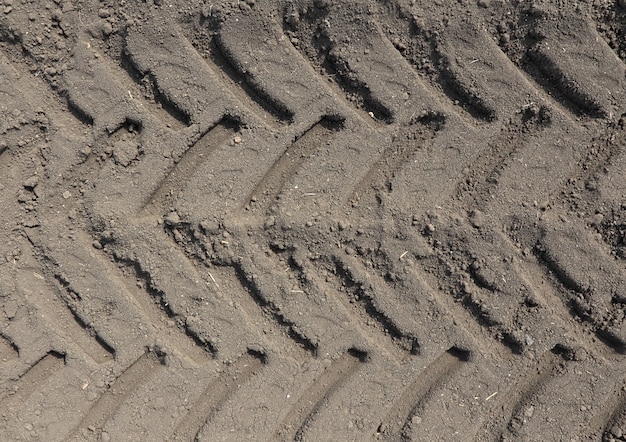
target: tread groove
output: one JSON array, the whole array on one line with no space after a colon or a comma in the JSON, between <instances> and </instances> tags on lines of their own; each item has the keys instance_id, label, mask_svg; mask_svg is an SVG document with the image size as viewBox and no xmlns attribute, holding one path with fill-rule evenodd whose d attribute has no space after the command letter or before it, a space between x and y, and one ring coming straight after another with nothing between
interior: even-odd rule
<instances>
[{"instance_id":1,"label":"tread groove","mask_svg":"<svg viewBox=\"0 0 626 442\"><path fill-rule=\"evenodd\" d=\"M345 382L351 376L356 372L360 364L365 362L367 355L362 352L354 350L350 350L344 353L325 370L300 397L297 402L283 420L275 434L276 439L283 441L299 441L304 440L307 429L325 403Z\"/></svg>"},{"instance_id":2,"label":"tread groove","mask_svg":"<svg viewBox=\"0 0 626 442\"><path fill-rule=\"evenodd\" d=\"M216 73L222 73L221 80L237 99L260 116L263 122L276 128L276 123L285 124L293 120L294 114L286 108L278 104L272 99L254 88L238 70L220 44L219 39L211 36L209 36L204 28L196 31L194 38L190 39L195 49L203 58L210 69Z\"/></svg>"},{"instance_id":3,"label":"tread groove","mask_svg":"<svg viewBox=\"0 0 626 442\"><path fill-rule=\"evenodd\" d=\"M101 431L107 422L119 408L133 393L138 387L148 381L156 371L164 367L157 354L153 352L147 351L134 362L122 373L121 373L90 409L77 426L72 431L69 439L77 439L82 428L94 428Z\"/></svg>"},{"instance_id":4,"label":"tread groove","mask_svg":"<svg viewBox=\"0 0 626 442\"><path fill-rule=\"evenodd\" d=\"M392 406L378 428L378 434L385 440L395 441L400 440L405 441L410 439L406 432L412 417L434 392L442 384L464 363L470 359L470 352L452 347L438 357L419 373L415 380L406 388L400 397Z\"/></svg>"},{"instance_id":5,"label":"tread groove","mask_svg":"<svg viewBox=\"0 0 626 442\"><path fill-rule=\"evenodd\" d=\"M143 205L141 213L146 215L167 209L172 203L181 191L183 191L187 182L204 161L207 161L212 152L221 147L237 130L239 124L225 117L221 122L214 126L206 132L194 143L193 143L177 161Z\"/></svg>"},{"instance_id":6,"label":"tread groove","mask_svg":"<svg viewBox=\"0 0 626 442\"><path fill-rule=\"evenodd\" d=\"M249 351L224 370L217 379L207 386L198 400L194 403L189 411L176 427L171 440L194 441L203 427L215 414L229 397L258 373L264 367L264 355Z\"/></svg>"},{"instance_id":7,"label":"tread groove","mask_svg":"<svg viewBox=\"0 0 626 442\"><path fill-rule=\"evenodd\" d=\"M285 329L290 338L298 344L305 350L313 356L315 356L317 351L317 345L298 330L297 325L286 319L271 299L267 299L262 290L254 279L249 276L244 267L240 264L236 264L234 267L237 278L244 289L249 293L251 297L260 307L263 311L270 315L274 322L278 324L281 328Z\"/></svg>"},{"instance_id":8,"label":"tread groove","mask_svg":"<svg viewBox=\"0 0 626 442\"><path fill-rule=\"evenodd\" d=\"M75 304L80 299L59 276L55 276L56 289L43 292L50 294L47 299L39 293L26 295L27 300L35 305L46 319L56 326L57 330L63 330L63 334L69 339L73 341L97 363L102 364L113 360L115 356L115 349L94 330L81 316Z\"/></svg>"},{"instance_id":9,"label":"tread groove","mask_svg":"<svg viewBox=\"0 0 626 442\"><path fill-rule=\"evenodd\" d=\"M338 257L332 258L333 268L331 268L331 272L338 281L342 281L344 289L349 293L356 304L361 306L364 312L375 321L380 324L391 339L394 344L404 351L408 352L412 355L418 355L420 352L420 344L417 338L402 332L396 323L378 308L376 299L363 287L368 284L357 281L359 278L354 275L349 264Z\"/></svg>"},{"instance_id":10,"label":"tread groove","mask_svg":"<svg viewBox=\"0 0 626 442\"><path fill-rule=\"evenodd\" d=\"M486 440L499 440L504 437L506 432L510 432L515 435L516 422L528 401L532 399L553 377L557 376L559 371L566 362L569 349L558 344L543 354L535 365L524 373L511 389L501 396L501 400L496 402L493 407L495 417L483 427L483 434L492 435ZM476 437L474 441L484 440L480 437Z\"/></svg>"},{"instance_id":11,"label":"tread groove","mask_svg":"<svg viewBox=\"0 0 626 442\"><path fill-rule=\"evenodd\" d=\"M333 132L341 129L343 124L342 120L335 117L325 116L299 136L293 142L267 172L253 190L250 195L245 201L243 208L249 207L252 211L265 211L273 204L286 184L307 159L323 146L332 136Z\"/></svg>"},{"instance_id":12,"label":"tread groove","mask_svg":"<svg viewBox=\"0 0 626 442\"><path fill-rule=\"evenodd\" d=\"M0 393L0 403L1 409L6 410L22 404L37 390L41 388L50 377L63 368L64 364L64 355L54 351L50 351L35 363L15 381L11 381L5 387L4 391ZM8 389L13 391L11 394Z\"/></svg>"}]
</instances>

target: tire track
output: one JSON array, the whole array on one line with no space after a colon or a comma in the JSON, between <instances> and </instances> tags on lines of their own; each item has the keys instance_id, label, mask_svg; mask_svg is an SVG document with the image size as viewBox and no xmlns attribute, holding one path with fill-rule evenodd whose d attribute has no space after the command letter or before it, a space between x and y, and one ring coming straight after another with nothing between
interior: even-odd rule
<instances>
[{"instance_id":1,"label":"tire track","mask_svg":"<svg viewBox=\"0 0 626 442\"><path fill-rule=\"evenodd\" d=\"M342 309L346 320L353 324L357 334L364 337L370 342L375 343L398 363L405 362L409 353L406 343L392 339L393 346L387 345L390 337L381 327L372 324L372 317L365 312L355 301L355 295L343 293L344 281L330 269L326 273L326 282L322 282L324 278L319 275L322 266L315 266L311 264L306 264L307 258L293 257L292 267L298 275L308 296L313 296L321 302L331 304L330 308L334 311ZM338 331L344 338L347 334L345 330ZM332 340L339 340L333 336ZM412 350L413 344L408 349Z\"/></svg>"},{"instance_id":2,"label":"tire track","mask_svg":"<svg viewBox=\"0 0 626 442\"><path fill-rule=\"evenodd\" d=\"M261 272L257 271L257 267L250 261L247 260L235 265L235 271L238 279L242 287L249 293L256 304L273 319L274 322L284 329L290 338L298 344L311 355L316 356L318 344L303 333L295 322L290 318L286 316L281 307L277 305L277 301L273 295L277 290L274 282Z\"/></svg>"},{"instance_id":3,"label":"tire track","mask_svg":"<svg viewBox=\"0 0 626 442\"><path fill-rule=\"evenodd\" d=\"M326 116L296 138L269 170L265 174L246 200L242 208L249 207L254 212L265 212L278 199L281 190L306 160L331 139L333 133L341 129L342 121Z\"/></svg>"},{"instance_id":4,"label":"tire track","mask_svg":"<svg viewBox=\"0 0 626 442\"><path fill-rule=\"evenodd\" d=\"M219 377L206 388L200 397L181 421L177 425L171 440L178 441L195 441L198 434L207 421L209 421L231 395L244 384L249 381L262 370L265 363L265 355L249 351L222 372Z\"/></svg>"},{"instance_id":5,"label":"tire track","mask_svg":"<svg viewBox=\"0 0 626 442\"><path fill-rule=\"evenodd\" d=\"M19 356L19 352L17 346L8 338L0 333L0 363L4 364L11 361L16 360Z\"/></svg>"},{"instance_id":6,"label":"tire track","mask_svg":"<svg viewBox=\"0 0 626 442\"><path fill-rule=\"evenodd\" d=\"M360 199L360 195L366 194L369 188L384 189L388 192L392 191L394 177L399 170L414 157L415 151L424 147L446 123L446 118L441 114L432 112L423 114L411 120L407 126L400 129L392 143L386 147L375 163L371 166L363 177L355 187L347 202L352 204Z\"/></svg>"},{"instance_id":7,"label":"tire track","mask_svg":"<svg viewBox=\"0 0 626 442\"><path fill-rule=\"evenodd\" d=\"M609 440L615 436L611 434L614 427L623 428L624 418L626 415L626 387L623 381L617 385L612 393L599 407L599 409L594 416L586 425L582 435L590 440L594 439L599 440L600 436L604 440Z\"/></svg>"},{"instance_id":8,"label":"tire track","mask_svg":"<svg viewBox=\"0 0 626 442\"><path fill-rule=\"evenodd\" d=\"M78 345L97 363L102 364L113 360L115 356L115 349L102 338L97 333L92 327L83 320L79 314L73 307L73 302L69 301L67 297L71 298L76 296L70 289L66 287L57 278L57 292L52 294L50 298L44 300L40 299L40 295L30 296L26 296L26 299L41 309L43 317L54 326L56 330L63 330L67 337ZM57 295L59 293L66 293L65 297L63 294Z\"/></svg>"},{"instance_id":9,"label":"tire track","mask_svg":"<svg viewBox=\"0 0 626 442\"><path fill-rule=\"evenodd\" d=\"M378 24L381 34L383 26L390 30L389 35L384 38L392 45L399 56L418 74L429 79L431 84L431 88L438 92L438 100L451 108L460 109L476 123L493 121L496 117L496 108L483 97L479 95L479 89L466 84L456 68L456 60L448 56L450 49L438 35L447 33L437 29L431 29L417 18L413 12L399 2L384 2L377 0L376 5ZM469 52L473 45L473 41L465 40L463 45L464 49ZM482 45L480 49L483 53L488 47Z\"/></svg>"},{"instance_id":10,"label":"tire track","mask_svg":"<svg viewBox=\"0 0 626 442\"><path fill-rule=\"evenodd\" d=\"M165 338L167 342L175 343L175 348L197 364L202 364L212 359L216 351L209 343L200 341L198 337L184 327L185 320L171 310L160 294L151 288L151 283L149 275L143 273L137 264L119 262L121 269L124 274L126 269L130 275L125 274L120 278L127 291L128 296L138 305L144 315L149 319L149 323L153 325L160 337ZM133 284L129 276L133 276L137 282ZM166 328L160 325L167 318Z\"/></svg>"},{"instance_id":11,"label":"tire track","mask_svg":"<svg viewBox=\"0 0 626 442\"><path fill-rule=\"evenodd\" d=\"M405 431L409 425L412 417L416 412L440 386L464 363L468 362L470 358L470 352L453 347L442 354L421 371L413 383L406 388L399 399L393 405L378 427L378 437L384 440L396 441L407 440L408 436Z\"/></svg>"},{"instance_id":12,"label":"tire track","mask_svg":"<svg viewBox=\"0 0 626 442\"><path fill-rule=\"evenodd\" d=\"M204 161L208 161L213 152L224 145L238 131L238 124L226 118L202 135L195 143L190 146L162 180L144 204L140 211L143 216L153 215L171 207L173 202L181 191L186 187L186 183L192 178L195 172Z\"/></svg>"},{"instance_id":13,"label":"tire track","mask_svg":"<svg viewBox=\"0 0 626 442\"><path fill-rule=\"evenodd\" d=\"M7 382L0 393L0 409L4 412L8 411L23 404L33 393L41 388L49 378L62 369L64 365L64 355L54 351L50 351L33 365L16 380Z\"/></svg>"},{"instance_id":14,"label":"tire track","mask_svg":"<svg viewBox=\"0 0 626 442\"><path fill-rule=\"evenodd\" d=\"M294 116L293 112L273 100L272 97L254 88L237 68L236 64L230 59L229 55L210 33L207 26L201 23L197 28L191 31L192 36L188 38L192 44L213 72L220 75L221 80L231 93L247 108L259 116L259 119L269 126L275 129L291 121Z\"/></svg>"},{"instance_id":15,"label":"tire track","mask_svg":"<svg viewBox=\"0 0 626 442\"><path fill-rule=\"evenodd\" d=\"M358 269L356 261L352 260L347 260L337 257L333 257L332 261L335 276L338 280L337 285L344 287L344 290L351 294L352 300L359 305L368 316L378 323L386 333L388 333L393 342L403 350L415 355L420 354L420 343L417 337L394 321L389 313L385 311L381 304L381 298L373 293L379 293L383 290L377 283L375 288L371 287L372 283L368 282L368 278ZM342 285L339 281L343 281ZM331 275L333 271L331 268Z\"/></svg>"},{"instance_id":16,"label":"tire track","mask_svg":"<svg viewBox=\"0 0 626 442\"><path fill-rule=\"evenodd\" d=\"M345 381L356 372L361 364L367 361L367 354L358 350L350 350L344 353L327 368L321 376L303 393L279 426L275 434L275 439L283 441L300 441L305 439L307 428L316 415L326 402L336 391L340 389Z\"/></svg>"},{"instance_id":17,"label":"tire track","mask_svg":"<svg viewBox=\"0 0 626 442\"><path fill-rule=\"evenodd\" d=\"M487 440L496 441L505 436L506 431L515 431L516 421L523 419L524 408L541 390L548 383L559 374L562 365L566 363L565 355L570 351L557 344L553 349L543 354L532 368L524 373L506 393L501 396L501 400L497 401L491 409L493 417L483 426L483 430L473 438L476 442Z\"/></svg>"},{"instance_id":18,"label":"tire track","mask_svg":"<svg viewBox=\"0 0 626 442\"><path fill-rule=\"evenodd\" d=\"M16 280L19 289L23 294L26 300L38 310L41 317L53 326L55 330L62 331L63 336L67 339L74 342L98 364L102 364L112 361L115 356L115 349L101 337L97 333L93 326L85 322L74 307L75 299L78 295L72 291L69 287L57 278L51 276L47 279L57 282L53 287L45 283L45 277L31 268L18 273Z\"/></svg>"},{"instance_id":19,"label":"tire track","mask_svg":"<svg viewBox=\"0 0 626 442\"><path fill-rule=\"evenodd\" d=\"M314 346L289 328L289 324L267 303L255 290L241 270L233 266L215 267L209 269L219 291L232 300L237 308L241 308L249 319L250 323L257 324L257 327L263 330L263 334L269 337L273 346L286 357L293 358L301 365L310 359L311 353L315 351Z\"/></svg>"},{"instance_id":20,"label":"tire track","mask_svg":"<svg viewBox=\"0 0 626 442\"><path fill-rule=\"evenodd\" d=\"M626 353L626 326L623 321L611 321L611 314L613 310L621 311L626 295L623 290L626 284L626 277L622 269L610 255L606 254L598 244L588 236L584 230L576 226L552 224L548 224L543 230L538 246L538 254L547 267L553 271L555 275L565 288L575 293L569 297L576 313L584 320L591 322L596 330L598 337L618 353Z\"/></svg>"},{"instance_id":21,"label":"tire track","mask_svg":"<svg viewBox=\"0 0 626 442\"><path fill-rule=\"evenodd\" d=\"M119 408L135 391L138 387L149 380L159 370L163 370L164 367L157 354L151 351L147 351L121 373L88 411L77 426L71 432L67 440L76 440L81 439L80 434L81 430L85 428L92 428L98 431L102 429L106 423L115 413Z\"/></svg>"},{"instance_id":22,"label":"tire track","mask_svg":"<svg viewBox=\"0 0 626 442\"><path fill-rule=\"evenodd\" d=\"M146 14L146 22L136 23L130 27L125 39L126 49L129 59L139 72L150 76L163 98L187 116L190 124L216 124L225 114L240 115L242 111L235 98L218 78L217 73L210 69L205 60L185 37L181 33L179 27L173 21L170 16L155 9ZM154 25L158 22L167 23L166 27ZM152 41L160 41L158 46L152 45Z\"/></svg>"},{"instance_id":23,"label":"tire track","mask_svg":"<svg viewBox=\"0 0 626 442\"><path fill-rule=\"evenodd\" d=\"M464 177L457 184L455 196L465 202L465 206L476 207L484 207L491 198L492 188L497 187L500 173L507 165L516 151L522 149L531 137L536 137L549 127L550 119L550 114L547 108L534 105L529 105L509 120L494 139L490 140L486 148L464 170Z\"/></svg>"}]
</instances>

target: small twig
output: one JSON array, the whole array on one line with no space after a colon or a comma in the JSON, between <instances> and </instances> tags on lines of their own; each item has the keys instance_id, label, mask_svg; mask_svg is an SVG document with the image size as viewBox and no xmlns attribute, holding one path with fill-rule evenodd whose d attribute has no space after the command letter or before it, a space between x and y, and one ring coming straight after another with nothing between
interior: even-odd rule
<instances>
[{"instance_id":1,"label":"small twig","mask_svg":"<svg viewBox=\"0 0 626 442\"><path fill-rule=\"evenodd\" d=\"M485 401L487 401L494 397L498 392L497 391L493 393L486 398L485 397Z\"/></svg>"}]
</instances>

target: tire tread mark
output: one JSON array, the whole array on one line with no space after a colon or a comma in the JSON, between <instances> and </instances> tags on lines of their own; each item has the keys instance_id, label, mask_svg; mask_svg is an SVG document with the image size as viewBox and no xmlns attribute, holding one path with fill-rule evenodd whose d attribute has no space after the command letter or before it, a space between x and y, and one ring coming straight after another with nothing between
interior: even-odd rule
<instances>
[{"instance_id":1,"label":"tire tread mark","mask_svg":"<svg viewBox=\"0 0 626 442\"><path fill-rule=\"evenodd\" d=\"M265 124L275 128L280 124L285 124L293 119L293 113L282 106L278 105L270 98L261 93L251 86L244 76L239 72L223 48L203 27L195 31L194 36L190 40L195 49L203 58L210 69L216 73L221 73L221 80L234 96L248 108L257 114Z\"/></svg>"},{"instance_id":2,"label":"tire tread mark","mask_svg":"<svg viewBox=\"0 0 626 442\"><path fill-rule=\"evenodd\" d=\"M288 19L283 21L283 32L288 35L298 35L300 43L300 52L311 64L319 69L327 79L343 93L334 93L341 97L348 97L357 109L370 115L364 120L372 123L372 119L390 125L393 121L393 112L372 93L367 84L357 78L349 69L349 63L333 50L332 36L329 35L323 19L330 12L326 10L322 13L317 12L313 15L303 17L298 26L293 26ZM309 29L303 30L302 25L305 21Z\"/></svg>"},{"instance_id":3,"label":"tire tread mark","mask_svg":"<svg viewBox=\"0 0 626 442\"><path fill-rule=\"evenodd\" d=\"M177 425L171 440L194 441L204 425L216 414L227 399L239 388L257 374L264 367L264 355L249 351L222 372L219 377L208 386L186 415Z\"/></svg>"},{"instance_id":4,"label":"tire tread mark","mask_svg":"<svg viewBox=\"0 0 626 442\"><path fill-rule=\"evenodd\" d=\"M257 278L253 278L254 270L248 263L234 265L236 275L242 287L250 294L252 298L260 307L265 312L283 329L285 330L289 337L297 343L310 354L314 356L317 350L317 345L300 331L296 324L287 319L271 298L266 295L263 289L263 282Z\"/></svg>"},{"instance_id":5,"label":"tire tread mark","mask_svg":"<svg viewBox=\"0 0 626 442\"><path fill-rule=\"evenodd\" d=\"M341 129L341 122L329 117L324 117L295 139L292 143L261 179L244 202L244 207L249 207L255 211L267 210L276 199L285 185L303 163L310 156L331 138L333 132Z\"/></svg>"},{"instance_id":6,"label":"tire tread mark","mask_svg":"<svg viewBox=\"0 0 626 442\"><path fill-rule=\"evenodd\" d=\"M492 407L494 417L484 424L481 433L474 437L474 441L491 440L500 440L506 431L510 430L513 422L523 410L524 406L547 384L566 361L565 355L569 352L567 348L558 344L550 350L544 353L533 367L525 372L517 382L504 394L499 397L503 398L496 402ZM490 435L487 439L483 439L485 435Z\"/></svg>"},{"instance_id":7,"label":"tire tread mark","mask_svg":"<svg viewBox=\"0 0 626 442\"><path fill-rule=\"evenodd\" d=\"M19 350L15 344L7 337L0 333L0 363L5 363L12 360L16 359L19 355Z\"/></svg>"},{"instance_id":8,"label":"tire tread mark","mask_svg":"<svg viewBox=\"0 0 626 442\"><path fill-rule=\"evenodd\" d=\"M121 373L90 409L77 426L72 431L67 440L78 439L81 429L86 428L102 429L106 423L118 409L133 393L138 387L149 380L151 376L158 370L164 367L156 353L147 351Z\"/></svg>"},{"instance_id":9,"label":"tire tread mark","mask_svg":"<svg viewBox=\"0 0 626 442\"><path fill-rule=\"evenodd\" d=\"M169 207L178 194L183 191L188 181L204 161L207 161L212 152L220 147L237 131L238 124L225 117L221 122L214 126L206 132L186 150L182 157L177 160L174 165L152 193L143 205L140 211L141 215L153 215L157 210L161 211Z\"/></svg>"},{"instance_id":10,"label":"tire tread mark","mask_svg":"<svg viewBox=\"0 0 626 442\"><path fill-rule=\"evenodd\" d=\"M51 350L44 356L36 362L24 373L16 380L8 382L0 394L0 404L2 409L6 410L23 403L53 375L64 367L64 355Z\"/></svg>"},{"instance_id":11,"label":"tire tread mark","mask_svg":"<svg viewBox=\"0 0 626 442\"><path fill-rule=\"evenodd\" d=\"M343 283L344 290L351 294L356 303L360 305L366 314L382 326L384 330L388 333L394 344L404 351L416 356L420 352L420 344L418 338L414 336L409 332L402 329L380 306L378 297L372 293L366 288L368 285L366 277L360 271L356 269L356 261L348 260L336 256L331 259L331 273L336 278Z\"/></svg>"},{"instance_id":12,"label":"tire tread mark","mask_svg":"<svg viewBox=\"0 0 626 442\"><path fill-rule=\"evenodd\" d=\"M287 441L303 441L307 428L328 399L340 388L346 380L356 372L360 364L366 361L368 355L356 350L350 350L344 353L327 368L319 378L315 380L309 388L305 390L278 427L275 434L276 440Z\"/></svg>"},{"instance_id":13,"label":"tire tread mark","mask_svg":"<svg viewBox=\"0 0 626 442\"><path fill-rule=\"evenodd\" d=\"M493 186L497 186L499 172L506 167L506 162L516 150L520 149L529 138L546 129L549 125L549 112L547 108L531 105L509 120L494 139L489 142L487 147L464 171L464 177L458 182L455 194L457 198L462 198L466 203L476 207L483 207L487 202Z\"/></svg>"},{"instance_id":14,"label":"tire tread mark","mask_svg":"<svg viewBox=\"0 0 626 442\"><path fill-rule=\"evenodd\" d=\"M409 440L406 431L412 417L434 392L442 384L464 363L469 361L471 352L452 347L438 357L419 373L415 380L406 388L400 397L393 405L378 427L378 431L384 440Z\"/></svg>"},{"instance_id":15,"label":"tire tread mark","mask_svg":"<svg viewBox=\"0 0 626 442\"><path fill-rule=\"evenodd\" d=\"M80 315L75 306L75 300L78 296L68 285L64 283L60 277L55 276L56 286L48 298L44 299L41 292L33 296L28 294L25 299L40 309L46 320L55 325L55 330L62 330L68 339L72 340L96 362L100 364L113 360L115 355L115 349L101 337L97 333Z\"/></svg>"},{"instance_id":16,"label":"tire tread mark","mask_svg":"<svg viewBox=\"0 0 626 442\"><path fill-rule=\"evenodd\" d=\"M626 415L626 387L623 381L616 386L615 390L605 402L599 406L599 410L590 421L586 424L585 428L582 432L582 435L587 437L588 440L598 440L602 436L602 440L611 440L612 437L609 434L613 426L618 424L622 421Z\"/></svg>"},{"instance_id":17,"label":"tire tread mark","mask_svg":"<svg viewBox=\"0 0 626 442\"><path fill-rule=\"evenodd\" d=\"M450 104L454 103L456 109L460 108L475 120L489 122L494 120L496 116L495 110L479 96L472 91L455 75L448 58L446 49L438 39L433 37L431 31L420 25L415 15L398 2L385 2L378 0L378 12L384 22L393 23L394 32L392 42L398 52L419 75L429 78L435 89L439 89L442 97L447 99ZM428 67L423 66L423 60L432 60Z\"/></svg>"},{"instance_id":18,"label":"tire tread mark","mask_svg":"<svg viewBox=\"0 0 626 442\"><path fill-rule=\"evenodd\" d=\"M378 189L385 188L391 192L393 178L403 165L410 161L416 150L422 147L428 140L432 139L445 123L445 116L435 112L426 112L410 121L408 126L400 130L393 142L385 148L379 158L369 169L365 175L354 188L353 192L347 201L352 203L360 198L371 187ZM411 130L414 125L418 125L421 128Z\"/></svg>"},{"instance_id":19,"label":"tire tread mark","mask_svg":"<svg viewBox=\"0 0 626 442\"><path fill-rule=\"evenodd\" d=\"M395 361L399 363L406 359L406 348L397 345L391 346L385 345L388 341L389 337L385 334L381 332L380 328L372 325L370 320L371 316L365 313L362 308L346 299L346 295L340 292L344 282L335 273L329 271L325 284L317 273L319 269L313 267L305 264L306 258L297 257L293 266L296 267L296 271L299 275L301 281L306 281L305 285L306 291L332 297L343 308L345 315L358 331L359 334L364 335L370 342L379 343L380 347L388 351Z\"/></svg>"},{"instance_id":20,"label":"tire tread mark","mask_svg":"<svg viewBox=\"0 0 626 442\"><path fill-rule=\"evenodd\" d=\"M162 295L156 290L151 287L151 283L149 275L142 271L139 264L124 262L117 260L118 265L123 266L121 270L128 269L130 273L137 281L141 281L141 284L133 284L126 275L120 278L122 283L127 290L128 295L132 298L153 325L159 329L158 325L164 317L177 323L174 327L179 332L181 339L176 339L176 348L196 363L201 364L212 358L215 353L215 349L209 343L203 342L196 335L185 328L185 330L180 330L179 325L182 322L179 315L175 314L166 304Z\"/></svg>"},{"instance_id":21,"label":"tire tread mark","mask_svg":"<svg viewBox=\"0 0 626 442\"><path fill-rule=\"evenodd\" d=\"M277 318L269 305L255 293L250 291L255 289L249 283L246 277L233 266L211 267L210 272L217 286L217 290L230 297L237 307L241 308L252 323L257 324L276 346L281 351L301 364L310 359L311 355L311 347L308 343L302 342L302 337L294 335L293 331L289 330L284 318Z\"/></svg>"},{"instance_id":22,"label":"tire tread mark","mask_svg":"<svg viewBox=\"0 0 626 442\"><path fill-rule=\"evenodd\" d=\"M550 269L565 288L575 293L570 302L579 316L593 325L599 338L618 353L626 353L626 334L624 322L614 323L607 316L606 310L610 311L615 308L621 311L620 305L626 300L626 295L623 291L626 284L626 279L620 266L609 256L581 229L567 226L563 229L552 226L543 228L543 234L537 246L537 254L543 263Z\"/></svg>"},{"instance_id":23,"label":"tire tread mark","mask_svg":"<svg viewBox=\"0 0 626 442\"><path fill-rule=\"evenodd\" d=\"M151 72L142 73L125 51L122 51L120 58L120 73L111 72L120 82L124 86L130 91L132 85L122 77L130 78L136 86L135 87L136 91L141 93L143 100L140 101L147 106L150 112L156 116L166 125L174 129L178 129L191 125L190 117L180 109L163 94L156 84L156 80Z\"/></svg>"}]
</instances>

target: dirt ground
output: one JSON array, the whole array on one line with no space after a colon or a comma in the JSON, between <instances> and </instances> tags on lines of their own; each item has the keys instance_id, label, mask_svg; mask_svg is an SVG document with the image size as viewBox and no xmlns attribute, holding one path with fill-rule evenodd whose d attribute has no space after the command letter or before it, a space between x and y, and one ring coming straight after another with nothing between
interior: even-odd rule
<instances>
[{"instance_id":1,"label":"dirt ground","mask_svg":"<svg viewBox=\"0 0 626 442\"><path fill-rule=\"evenodd\" d=\"M0 0L0 441L287 441L451 441L626 441L626 2L622 0L245 0Z\"/></svg>"}]
</instances>

